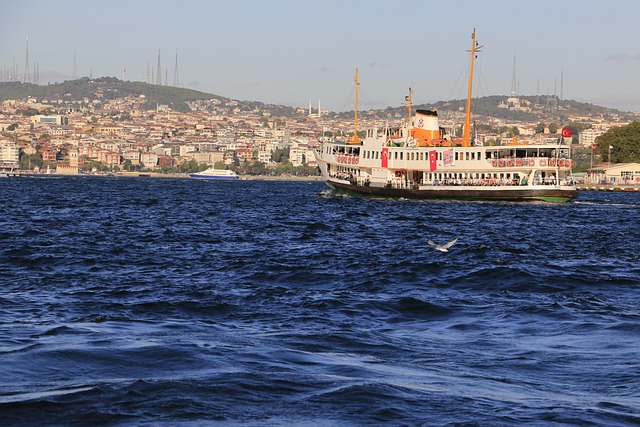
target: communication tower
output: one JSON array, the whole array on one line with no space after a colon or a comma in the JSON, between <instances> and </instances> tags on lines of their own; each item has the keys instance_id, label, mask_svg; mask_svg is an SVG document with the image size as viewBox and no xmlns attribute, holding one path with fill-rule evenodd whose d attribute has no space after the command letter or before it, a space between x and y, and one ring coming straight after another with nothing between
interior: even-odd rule
<instances>
[{"instance_id":1,"label":"communication tower","mask_svg":"<svg viewBox=\"0 0 640 427\"><path fill-rule=\"evenodd\" d=\"M174 87L179 87L179 81L178 62L178 52L176 48L175 68L174 75Z\"/></svg>"},{"instance_id":2,"label":"communication tower","mask_svg":"<svg viewBox=\"0 0 640 427\"><path fill-rule=\"evenodd\" d=\"M23 81L25 83L30 83L30 79L29 60L29 50L28 35L26 38L26 58L24 74Z\"/></svg>"},{"instance_id":3,"label":"communication tower","mask_svg":"<svg viewBox=\"0 0 640 427\"><path fill-rule=\"evenodd\" d=\"M158 51L157 66L157 79L156 83L157 85L161 85L162 84L161 71L160 48Z\"/></svg>"},{"instance_id":4,"label":"communication tower","mask_svg":"<svg viewBox=\"0 0 640 427\"><path fill-rule=\"evenodd\" d=\"M513 62L513 72L512 79L511 92L511 96L514 97L517 95L516 73L516 58L514 53Z\"/></svg>"}]
</instances>

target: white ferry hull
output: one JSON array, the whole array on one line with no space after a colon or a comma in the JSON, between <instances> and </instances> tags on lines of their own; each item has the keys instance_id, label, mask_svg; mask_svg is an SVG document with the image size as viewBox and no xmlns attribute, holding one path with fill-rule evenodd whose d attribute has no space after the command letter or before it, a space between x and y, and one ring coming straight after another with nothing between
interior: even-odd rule
<instances>
[{"instance_id":1,"label":"white ferry hull","mask_svg":"<svg viewBox=\"0 0 640 427\"><path fill-rule=\"evenodd\" d=\"M558 202L569 201L577 197L577 190L570 172L571 161L562 159L562 167L558 167L559 159L548 157L518 158L515 154L530 152L535 154L568 151L568 146L536 146L528 145L489 147L388 147L382 140L365 140L358 146L336 143L326 143L315 153L323 178L329 187L340 193L377 197L436 200L519 201L549 201ZM474 160L459 160L445 166L442 160L445 150L454 158L465 159L472 153ZM514 158L499 159L489 158L499 153L514 153ZM383 148L386 156L387 167L381 167ZM434 165L429 160L429 153L435 153L437 159ZM341 150L350 151L354 154L342 154Z\"/></svg>"},{"instance_id":2,"label":"white ferry hull","mask_svg":"<svg viewBox=\"0 0 640 427\"><path fill-rule=\"evenodd\" d=\"M471 187L458 187L422 188L418 187L408 188L395 188L362 186L354 185L346 181L330 180L326 183L338 193L376 197L432 200L493 201L539 201L562 202L574 199L577 195L575 188L568 186L559 186L552 188L541 186L534 186L526 188L501 188Z\"/></svg>"}]
</instances>

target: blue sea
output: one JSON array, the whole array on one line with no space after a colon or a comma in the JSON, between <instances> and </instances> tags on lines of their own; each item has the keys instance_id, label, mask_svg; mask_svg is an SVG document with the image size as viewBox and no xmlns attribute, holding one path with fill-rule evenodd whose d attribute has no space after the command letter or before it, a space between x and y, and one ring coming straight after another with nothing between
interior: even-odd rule
<instances>
[{"instance_id":1,"label":"blue sea","mask_svg":"<svg viewBox=\"0 0 640 427\"><path fill-rule=\"evenodd\" d=\"M0 424L4 426L329 426L615 426L640 425L640 193L580 192L577 201L562 204L528 203L435 202L354 198L333 195L322 182L258 181L210 182L200 180L102 177L22 178L0 181ZM447 253L435 250L426 241L444 242L459 238Z\"/></svg>"}]
</instances>

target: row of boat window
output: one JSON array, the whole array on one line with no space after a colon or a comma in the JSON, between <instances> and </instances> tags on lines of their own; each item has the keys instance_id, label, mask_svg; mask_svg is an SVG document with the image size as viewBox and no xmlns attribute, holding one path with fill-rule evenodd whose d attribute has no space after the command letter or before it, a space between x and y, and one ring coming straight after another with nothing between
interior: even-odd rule
<instances>
[{"instance_id":1,"label":"row of boat window","mask_svg":"<svg viewBox=\"0 0 640 427\"><path fill-rule=\"evenodd\" d=\"M487 150L485 153L486 159L508 157L526 158L527 157L555 157L555 150L520 150L516 150L515 157L512 150ZM454 161L469 160L478 160L482 159L482 151L467 151L463 152L459 151L454 151ZM361 150L357 147L339 148L332 148L332 154L337 155L349 155L358 156ZM406 152L406 160L411 161L423 161L428 160L428 152L423 151L417 152ZM381 160L381 151L364 150L362 158L366 159ZM405 160L404 156L405 152L401 150L392 150L389 154L389 159L400 160ZM442 160L443 155L443 151L437 151L438 160ZM568 157L568 152L561 151L560 157Z\"/></svg>"},{"instance_id":2,"label":"row of boat window","mask_svg":"<svg viewBox=\"0 0 640 427\"><path fill-rule=\"evenodd\" d=\"M431 181L436 179L441 181L449 179L457 180L472 179L504 179L508 180L515 179L519 179L520 174L516 173L452 173L432 173L425 173L427 180Z\"/></svg>"},{"instance_id":3,"label":"row of boat window","mask_svg":"<svg viewBox=\"0 0 640 427\"><path fill-rule=\"evenodd\" d=\"M463 153L459 152L455 152L455 160L472 160L481 159L481 152L467 152ZM411 161L423 161L428 160L429 153L422 151L420 152L407 152L406 160ZM363 153L363 158L376 160L380 159L380 151L375 151L365 150ZM404 151L393 151L391 155L394 160L404 160ZM438 159L442 161L443 152L437 152Z\"/></svg>"}]
</instances>

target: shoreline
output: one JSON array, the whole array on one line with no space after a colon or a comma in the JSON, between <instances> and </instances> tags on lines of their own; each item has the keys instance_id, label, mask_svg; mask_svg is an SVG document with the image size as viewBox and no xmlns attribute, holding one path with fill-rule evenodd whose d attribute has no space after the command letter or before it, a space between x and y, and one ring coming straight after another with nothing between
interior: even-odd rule
<instances>
[{"instance_id":1,"label":"shoreline","mask_svg":"<svg viewBox=\"0 0 640 427\"><path fill-rule=\"evenodd\" d=\"M623 192L640 192L640 185L634 184L579 184L576 186L579 191L600 191Z\"/></svg>"},{"instance_id":2,"label":"shoreline","mask_svg":"<svg viewBox=\"0 0 640 427\"><path fill-rule=\"evenodd\" d=\"M47 178L48 177L56 178L63 177L122 177L145 178L152 178L165 179L169 178L192 179L188 174L167 174L152 172L127 172L111 173L79 174L33 173L21 172L11 176L12 178L27 177ZM322 176L296 176L280 175L276 176L270 175L238 175L238 180L252 180L275 181L322 181Z\"/></svg>"}]
</instances>

